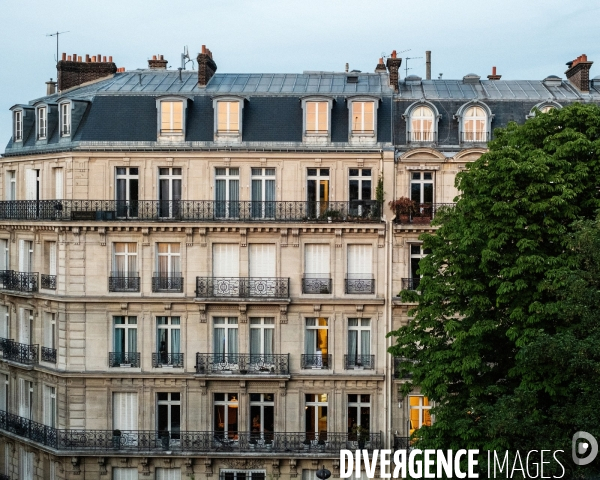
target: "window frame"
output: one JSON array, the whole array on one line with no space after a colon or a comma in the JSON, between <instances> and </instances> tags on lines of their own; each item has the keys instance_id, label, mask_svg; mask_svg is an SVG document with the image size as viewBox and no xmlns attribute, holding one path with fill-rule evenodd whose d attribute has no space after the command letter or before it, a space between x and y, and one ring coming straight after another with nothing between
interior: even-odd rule
<instances>
[{"instance_id":1,"label":"window frame","mask_svg":"<svg viewBox=\"0 0 600 480\"><path fill-rule=\"evenodd\" d=\"M215 141L224 140L231 142L233 140L241 141L243 133L243 111L246 98L228 95L226 96L218 96L213 98L213 110L214 114L213 131ZM238 128L237 130L230 130L230 121L227 122L228 129L222 130L219 127L219 103L226 104L231 104L236 103L238 106L237 122ZM230 117L229 108L228 109L227 117Z\"/></svg>"},{"instance_id":2,"label":"window frame","mask_svg":"<svg viewBox=\"0 0 600 480\"><path fill-rule=\"evenodd\" d=\"M563 107L559 103L552 100L547 100L537 104L531 109L530 113L525 116L525 120L535 117L538 111L542 113L548 113L543 111L543 109L562 109Z\"/></svg>"},{"instance_id":3,"label":"window frame","mask_svg":"<svg viewBox=\"0 0 600 480\"><path fill-rule=\"evenodd\" d=\"M159 424L159 406L166 406L167 414L167 431L169 434L169 439L174 440L178 440L181 438L183 410L182 407L182 396L181 392L156 392L156 431L160 433L165 431L160 429ZM173 430L173 407L179 406L179 430ZM168 399L160 399L159 396L166 394ZM172 399L173 394L179 395L179 399Z\"/></svg>"},{"instance_id":4,"label":"window frame","mask_svg":"<svg viewBox=\"0 0 600 480\"><path fill-rule=\"evenodd\" d=\"M24 138L23 139L24 133L24 128L23 124L25 113L23 109L17 109L13 111L13 142L23 142Z\"/></svg>"},{"instance_id":5,"label":"window frame","mask_svg":"<svg viewBox=\"0 0 600 480\"><path fill-rule=\"evenodd\" d=\"M227 442L236 440L237 435L240 431L240 410L239 399L240 395L238 393L213 392L213 431L217 434L222 433L223 436L222 441ZM230 422L229 421L230 409L234 410L236 415L236 420L235 425L238 427L234 430L229 429ZM220 418L217 414L217 407L223 407L223 418ZM222 421L223 426L223 430L220 430L216 427L221 424L216 422L219 419L228 421ZM223 395L224 400L217 400L216 395Z\"/></svg>"},{"instance_id":6,"label":"window frame","mask_svg":"<svg viewBox=\"0 0 600 480\"><path fill-rule=\"evenodd\" d=\"M375 143L377 139L377 126L378 109L381 98L374 96L364 96L349 97L347 101L348 111L348 134L349 142L358 141L362 143L366 142L371 143ZM353 126L354 104L365 103L373 102L373 119L372 130L365 129L365 118L364 105L363 106L361 123L362 129L356 131Z\"/></svg>"},{"instance_id":7,"label":"window frame","mask_svg":"<svg viewBox=\"0 0 600 480\"><path fill-rule=\"evenodd\" d=\"M408 395L409 423L409 435L412 435L413 432L424 426L429 426L433 423L433 419L431 415L430 411L433 405L429 400L427 396L423 395ZM418 410L418 417L419 425L415 428L413 428L412 420L411 416L412 410ZM411 399L414 398L419 399L419 403L415 406L411 405ZM425 420L425 410L429 411L429 424ZM425 401L427 401L427 405L425 405Z\"/></svg>"},{"instance_id":8,"label":"window frame","mask_svg":"<svg viewBox=\"0 0 600 480\"><path fill-rule=\"evenodd\" d=\"M303 141L306 142L311 140L316 141L317 139L321 139L327 142L331 142L332 114L333 98L324 96L308 96L301 99L302 117L303 121L302 130ZM308 103L326 104L327 119L326 122L326 130L310 131L307 130L308 124ZM318 120L318 112L316 117Z\"/></svg>"},{"instance_id":9,"label":"window frame","mask_svg":"<svg viewBox=\"0 0 600 480\"><path fill-rule=\"evenodd\" d=\"M58 109L59 111L59 136L65 138L71 136L72 132L72 113L73 105L71 101L64 101L59 103Z\"/></svg>"},{"instance_id":10,"label":"window frame","mask_svg":"<svg viewBox=\"0 0 600 480\"><path fill-rule=\"evenodd\" d=\"M307 412L304 416L304 430L308 439L315 441L321 441L320 436L322 431L318 429L318 408L326 408L325 415L327 424L325 429L325 433L328 433L329 429L329 401L330 395L327 393L305 393L304 400L305 411ZM307 424L307 419L308 411L312 408L316 409L315 416L316 424L310 427ZM322 402L319 398L325 396L326 400ZM316 428L318 431L312 431L308 428ZM315 435L316 439L310 439L311 435ZM314 398L312 400L308 400L309 395Z\"/></svg>"},{"instance_id":11,"label":"window frame","mask_svg":"<svg viewBox=\"0 0 600 480\"><path fill-rule=\"evenodd\" d=\"M371 399L372 401L372 395L368 393L349 393L345 396L347 401L346 408L347 420L349 429L348 433L353 434L352 429L353 425L349 425L350 415L350 408L356 408L357 413L356 417L358 422L354 425L364 428L366 428L371 432L372 409L373 405ZM368 409L369 423L368 428L362 425L362 409ZM364 401L362 397L366 395L370 398L368 402ZM353 394L357 397L356 401L351 401L350 398Z\"/></svg>"},{"instance_id":12,"label":"window frame","mask_svg":"<svg viewBox=\"0 0 600 480\"><path fill-rule=\"evenodd\" d=\"M468 144L470 145L485 144L490 140L492 131L491 126L494 115L488 105L478 100L473 100L462 105L454 116L454 118L459 122L459 144ZM483 139L476 138L475 140L465 140L465 124L470 119L481 119L484 117L465 117L469 110L474 107L478 107L482 109L486 117L484 120L485 130L483 133Z\"/></svg>"},{"instance_id":13,"label":"window frame","mask_svg":"<svg viewBox=\"0 0 600 480\"><path fill-rule=\"evenodd\" d=\"M188 102L193 101L193 99L186 96L178 95L169 95L165 96L160 96L156 98L157 122L157 140L164 139L170 141L179 140L183 141L186 137L186 125ZM173 103L175 102L181 102L182 106L181 131L162 130L162 121L163 103ZM171 126L172 124L172 118L171 120Z\"/></svg>"},{"instance_id":14,"label":"window frame","mask_svg":"<svg viewBox=\"0 0 600 480\"><path fill-rule=\"evenodd\" d=\"M36 136L37 140L46 140L48 137L48 120L49 106L45 104L36 107Z\"/></svg>"},{"instance_id":15,"label":"window frame","mask_svg":"<svg viewBox=\"0 0 600 480\"><path fill-rule=\"evenodd\" d=\"M420 100L415 102L408 107L402 116L406 123L406 143L431 144L436 144L438 140L438 127L441 116L434 104L424 100ZM414 139L413 138L414 131L412 129L413 121L415 113L418 109L423 107L428 108L432 114L432 118L431 139L426 140ZM422 119L427 117L418 117Z\"/></svg>"}]
</instances>

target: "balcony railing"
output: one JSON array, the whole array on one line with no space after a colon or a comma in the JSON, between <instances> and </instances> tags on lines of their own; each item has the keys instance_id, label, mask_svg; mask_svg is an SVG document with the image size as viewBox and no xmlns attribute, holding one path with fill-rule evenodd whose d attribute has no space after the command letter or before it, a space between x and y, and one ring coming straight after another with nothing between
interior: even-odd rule
<instances>
[{"instance_id":1,"label":"balcony railing","mask_svg":"<svg viewBox=\"0 0 600 480\"><path fill-rule=\"evenodd\" d=\"M79 430L53 428L13 414L0 410L0 430L51 448L61 451L92 452L158 452L167 450L180 453L240 452L249 453L255 452L279 454L283 453L338 454L341 449L355 450L361 447L370 451L383 448L381 432L364 434L361 439L357 439L355 434L335 432L271 432L267 433L243 432L195 431L167 432L152 430Z\"/></svg>"},{"instance_id":2,"label":"balcony railing","mask_svg":"<svg viewBox=\"0 0 600 480\"><path fill-rule=\"evenodd\" d=\"M10 476L9 476L5 474L0 474L0 480L10 480Z\"/></svg>"},{"instance_id":3,"label":"balcony railing","mask_svg":"<svg viewBox=\"0 0 600 480\"><path fill-rule=\"evenodd\" d=\"M429 225L431 221L439 210L446 207L453 207L455 203L415 203L413 208L408 209L396 208L396 216L394 222L397 224L422 224Z\"/></svg>"},{"instance_id":4,"label":"balcony railing","mask_svg":"<svg viewBox=\"0 0 600 480\"><path fill-rule=\"evenodd\" d=\"M363 275L359 274L359 276L363 278L346 278L345 283L345 294L375 294L375 281L371 275Z\"/></svg>"},{"instance_id":5,"label":"balcony railing","mask_svg":"<svg viewBox=\"0 0 600 480\"><path fill-rule=\"evenodd\" d=\"M22 272L11 270L0 270L0 288L2 289L29 293L38 291L38 273Z\"/></svg>"},{"instance_id":6,"label":"balcony railing","mask_svg":"<svg viewBox=\"0 0 600 480\"><path fill-rule=\"evenodd\" d=\"M486 131L463 131L460 135L461 143L487 143L490 139L490 132Z\"/></svg>"},{"instance_id":7,"label":"balcony railing","mask_svg":"<svg viewBox=\"0 0 600 480\"><path fill-rule=\"evenodd\" d=\"M302 280L302 293L307 294L332 294L332 282L331 278L305 277Z\"/></svg>"},{"instance_id":8,"label":"balcony railing","mask_svg":"<svg viewBox=\"0 0 600 480\"><path fill-rule=\"evenodd\" d=\"M41 279L41 288L53 290L56 290L56 285L57 279L56 275L41 274L40 281Z\"/></svg>"},{"instance_id":9,"label":"balcony railing","mask_svg":"<svg viewBox=\"0 0 600 480\"><path fill-rule=\"evenodd\" d=\"M217 297L249 298L256 297L289 298L289 278L281 277L196 277L196 296L204 298Z\"/></svg>"},{"instance_id":10,"label":"balcony railing","mask_svg":"<svg viewBox=\"0 0 600 480\"><path fill-rule=\"evenodd\" d=\"M86 221L152 221L219 222L227 220L249 222L381 222L382 205L374 200L327 201L232 201L194 200L138 200L134 201L118 200L16 200L12 201L0 201L0 220Z\"/></svg>"},{"instance_id":11,"label":"balcony railing","mask_svg":"<svg viewBox=\"0 0 600 480\"><path fill-rule=\"evenodd\" d=\"M46 362L55 363L56 363L57 359L57 350L53 348L41 346L41 360Z\"/></svg>"},{"instance_id":12,"label":"balcony railing","mask_svg":"<svg viewBox=\"0 0 600 480\"><path fill-rule=\"evenodd\" d=\"M433 143L437 142L437 132L429 131L409 131L407 138L409 143Z\"/></svg>"},{"instance_id":13,"label":"balcony railing","mask_svg":"<svg viewBox=\"0 0 600 480\"><path fill-rule=\"evenodd\" d=\"M344 368L348 370L349 369L375 369L375 355L350 354L346 354L344 357Z\"/></svg>"},{"instance_id":14,"label":"balcony railing","mask_svg":"<svg viewBox=\"0 0 600 480\"><path fill-rule=\"evenodd\" d=\"M406 437L402 436L394 435L393 443L393 447L395 451L398 450L412 450L410 437Z\"/></svg>"},{"instance_id":15,"label":"balcony railing","mask_svg":"<svg viewBox=\"0 0 600 480\"><path fill-rule=\"evenodd\" d=\"M4 359L27 365L38 364L38 356L39 344L24 344L8 339L0 339L0 347L2 351L2 355Z\"/></svg>"},{"instance_id":16,"label":"balcony railing","mask_svg":"<svg viewBox=\"0 0 600 480\"><path fill-rule=\"evenodd\" d=\"M323 354L301 354L301 369L333 369L332 354L321 355Z\"/></svg>"},{"instance_id":17,"label":"balcony railing","mask_svg":"<svg viewBox=\"0 0 600 480\"><path fill-rule=\"evenodd\" d=\"M154 273L152 280L152 292L183 292L183 277L178 274L173 274L169 275L158 273Z\"/></svg>"},{"instance_id":18,"label":"balcony railing","mask_svg":"<svg viewBox=\"0 0 600 480\"><path fill-rule=\"evenodd\" d=\"M140 292L140 277L134 274L131 276L123 276L116 272L111 272L111 276L109 276L109 292Z\"/></svg>"},{"instance_id":19,"label":"balcony railing","mask_svg":"<svg viewBox=\"0 0 600 480\"><path fill-rule=\"evenodd\" d=\"M109 352L109 367L125 367L140 368L140 352Z\"/></svg>"},{"instance_id":20,"label":"balcony railing","mask_svg":"<svg viewBox=\"0 0 600 480\"><path fill-rule=\"evenodd\" d=\"M184 364L184 353L172 353L161 352L157 353L152 353L152 363L154 368L162 367L166 367L183 368Z\"/></svg>"},{"instance_id":21,"label":"balcony railing","mask_svg":"<svg viewBox=\"0 0 600 480\"><path fill-rule=\"evenodd\" d=\"M414 277L412 278L402 278L402 284L401 282L402 288L400 289L405 290L417 290L420 284L421 278L419 277Z\"/></svg>"},{"instance_id":22,"label":"balcony railing","mask_svg":"<svg viewBox=\"0 0 600 480\"><path fill-rule=\"evenodd\" d=\"M289 375L289 354L238 354L196 353L196 372L199 374L242 374Z\"/></svg>"}]
</instances>

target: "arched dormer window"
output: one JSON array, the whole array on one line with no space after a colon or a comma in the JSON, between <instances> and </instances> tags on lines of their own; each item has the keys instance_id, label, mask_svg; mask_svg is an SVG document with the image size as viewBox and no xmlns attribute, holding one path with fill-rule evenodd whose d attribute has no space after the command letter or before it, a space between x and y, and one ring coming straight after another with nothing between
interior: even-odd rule
<instances>
[{"instance_id":1,"label":"arched dormer window","mask_svg":"<svg viewBox=\"0 0 600 480\"><path fill-rule=\"evenodd\" d=\"M441 117L434 105L422 100L409 106L403 116L405 118L407 126L407 143L433 143L437 142L438 119Z\"/></svg>"},{"instance_id":2,"label":"arched dormer window","mask_svg":"<svg viewBox=\"0 0 600 480\"><path fill-rule=\"evenodd\" d=\"M454 117L459 120L460 136L460 143L485 143L490 139L491 127L491 122L494 116L491 112L488 106L478 101L474 101L462 106Z\"/></svg>"},{"instance_id":3,"label":"arched dormer window","mask_svg":"<svg viewBox=\"0 0 600 480\"><path fill-rule=\"evenodd\" d=\"M551 100L547 100L547 101L539 103L533 107L528 115L526 115L526 119L535 117L537 112L543 113L547 113L554 109L560 109L563 107L558 103Z\"/></svg>"},{"instance_id":4,"label":"arched dormer window","mask_svg":"<svg viewBox=\"0 0 600 480\"><path fill-rule=\"evenodd\" d=\"M157 138L168 138L168 140L182 140L185 138L186 126L186 114L188 98L181 96L166 96L156 98L158 119L157 124Z\"/></svg>"}]
</instances>

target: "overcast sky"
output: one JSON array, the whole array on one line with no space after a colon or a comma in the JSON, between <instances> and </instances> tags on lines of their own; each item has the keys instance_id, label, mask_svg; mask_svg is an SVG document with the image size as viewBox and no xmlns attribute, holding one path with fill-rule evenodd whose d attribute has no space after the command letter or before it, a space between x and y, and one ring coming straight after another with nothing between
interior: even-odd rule
<instances>
[{"instance_id":1,"label":"overcast sky","mask_svg":"<svg viewBox=\"0 0 600 480\"><path fill-rule=\"evenodd\" d=\"M600 75L600 2L596 0L515 0L494 1L470 0L303 0L104 0L100 1L64 0L57 2L22 0L0 0L0 153L9 140L12 124L9 108L14 104L27 102L45 94L45 82L56 77L56 39L45 34L58 31L70 31L60 36L60 52L112 56L118 67L133 69L145 66L153 54L163 54L172 69L178 68L184 44L189 46L190 56L195 58L203 43L212 50L219 72L237 73L264 72L298 73L307 70L343 71L346 61L352 70L373 71L379 57L396 49L403 60L401 78L405 76L406 57L423 57L408 60L409 73L425 76L424 51L432 50L432 77L442 73L444 78L460 78L471 71L485 77L495 65L504 79L542 79L551 73L564 77L565 63L583 53L599 65L592 67L591 76Z\"/></svg>"}]
</instances>

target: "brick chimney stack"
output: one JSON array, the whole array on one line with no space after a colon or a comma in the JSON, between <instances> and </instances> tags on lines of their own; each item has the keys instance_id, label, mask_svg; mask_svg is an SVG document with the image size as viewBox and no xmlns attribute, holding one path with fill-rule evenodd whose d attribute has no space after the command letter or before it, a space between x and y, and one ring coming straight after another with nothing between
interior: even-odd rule
<instances>
[{"instance_id":1,"label":"brick chimney stack","mask_svg":"<svg viewBox=\"0 0 600 480\"><path fill-rule=\"evenodd\" d=\"M493 66L492 69L492 74L487 76L488 79L491 80L499 80L501 79L501 75L497 75L497 71L496 66Z\"/></svg>"},{"instance_id":2,"label":"brick chimney stack","mask_svg":"<svg viewBox=\"0 0 600 480\"><path fill-rule=\"evenodd\" d=\"M582 92L589 92L589 71L593 62L587 60L587 54L582 54L574 60L570 62L566 62L569 68L565 73L570 83Z\"/></svg>"},{"instance_id":3,"label":"brick chimney stack","mask_svg":"<svg viewBox=\"0 0 600 480\"><path fill-rule=\"evenodd\" d=\"M383 58L379 58L379 61L375 69L375 73L386 73L386 67L383 61Z\"/></svg>"},{"instance_id":4,"label":"brick chimney stack","mask_svg":"<svg viewBox=\"0 0 600 480\"><path fill-rule=\"evenodd\" d=\"M110 56L106 62L106 57L102 58L101 55L92 57L85 55L85 62L82 62L82 57L75 54L67 58L66 53L62 53L62 59L57 63L58 79L58 90L61 91L78 86L84 83L100 79L116 73L117 67Z\"/></svg>"},{"instance_id":5,"label":"brick chimney stack","mask_svg":"<svg viewBox=\"0 0 600 480\"><path fill-rule=\"evenodd\" d=\"M392 54L387 60L387 68L389 72L389 78L390 86L397 92L399 88L398 84L399 80L399 70L402 60L401 58L397 58L396 50L393 50Z\"/></svg>"},{"instance_id":6,"label":"brick chimney stack","mask_svg":"<svg viewBox=\"0 0 600 480\"><path fill-rule=\"evenodd\" d=\"M168 61L164 59L163 55L155 55L151 58L153 59L148 60L148 65L149 69L158 70L165 70L167 67Z\"/></svg>"},{"instance_id":7,"label":"brick chimney stack","mask_svg":"<svg viewBox=\"0 0 600 480\"><path fill-rule=\"evenodd\" d=\"M198 66L198 86L206 86L210 80L217 70L217 66L212 57L212 52L204 45L202 45L202 51L198 54L197 58Z\"/></svg>"}]
</instances>

